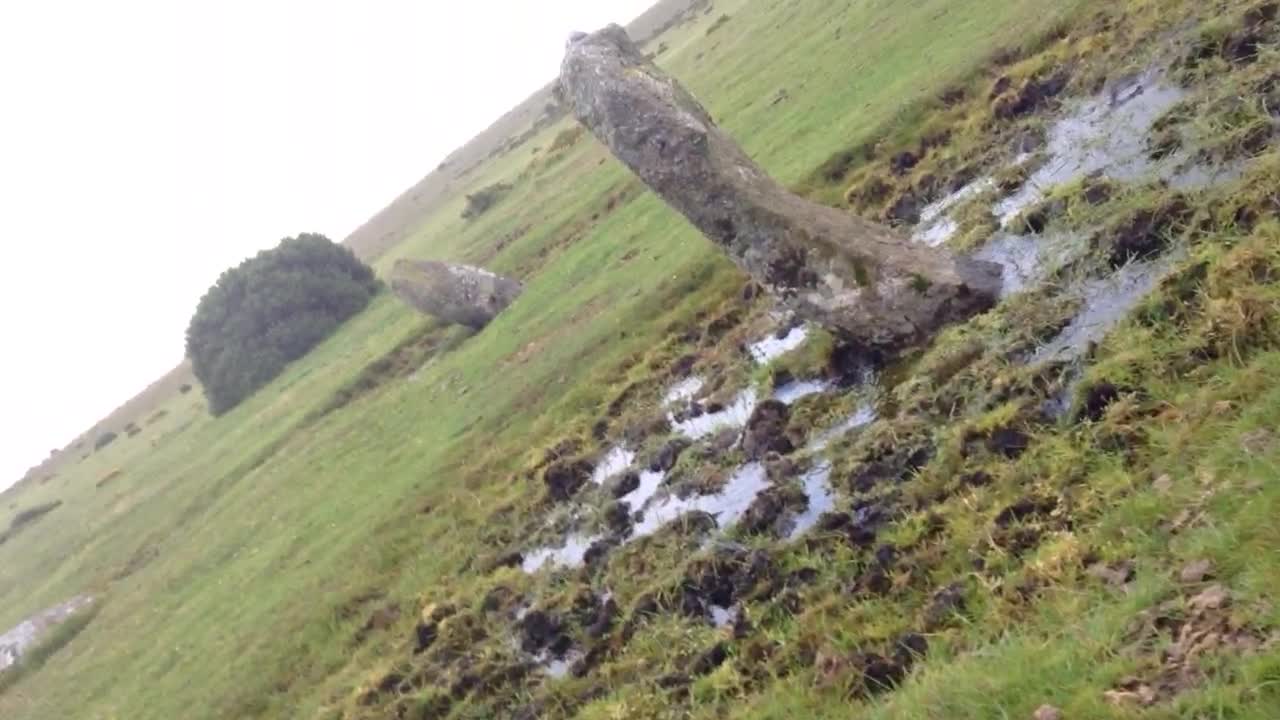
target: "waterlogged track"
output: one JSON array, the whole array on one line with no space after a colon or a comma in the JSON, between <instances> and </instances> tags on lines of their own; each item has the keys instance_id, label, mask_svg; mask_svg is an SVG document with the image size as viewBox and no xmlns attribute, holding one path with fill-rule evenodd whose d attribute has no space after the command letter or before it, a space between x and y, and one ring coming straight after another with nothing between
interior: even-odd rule
<instances>
[{"instance_id":1,"label":"waterlogged track","mask_svg":"<svg viewBox=\"0 0 1280 720\"><path fill-rule=\"evenodd\" d=\"M722 532L730 530L753 506L763 492L773 486L766 466L758 460L734 467L721 487L710 493L661 493L669 471L653 466L635 473L634 487L617 499L630 517L619 523L613 534L572 532L561 540L525 553L521 565L527 573L549 568L577 568L590 558L597 562L611 549L652 535L669 524L696 516L708 517ZM732 433L734 446L743 444L742 427L747 426L758 406L758 393L754 387L737 392L731 405L709 412L697 395L707 382L696 375L674 383L664 394L671 429L691 442L703 441L713 434ZM854 414L817 434L799 453L813 456L814 467L802 475L803 507L791 522L790 537L796 537L814 526L822 514L834 508L834 495L829 483L831 463L819 455L832 441L875 420L874 406L866 401ZM748 345L748 353L756 364L768 364L801 347L809 335L807 327L784 324L778 332ZM836 384L827 379L790 380L774 390L772 399L789 406L809 397L834 392ZM597 463L591 478L597 486L631 469L639 456L622 445L609 450ZM867 383L841 392L868 398L877 394L872 375ZM572 514L580 518L585 514L581 508Z\"/></svg>"}]
</instances>

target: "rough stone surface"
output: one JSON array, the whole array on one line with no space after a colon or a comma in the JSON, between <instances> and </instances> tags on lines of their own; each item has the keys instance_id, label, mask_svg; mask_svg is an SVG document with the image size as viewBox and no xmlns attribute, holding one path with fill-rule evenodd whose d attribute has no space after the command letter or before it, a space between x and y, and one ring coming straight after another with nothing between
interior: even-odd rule
<instances>
[{"instance_id":1,"label":"rough stone surface","mask_svg":"<svg viewBox=\"0 0 1280 720\"><path fill-rule=\"evenodd\" d=\"M892 229L795 196L763 172L717 124L689 92L644 57L621 28L615 25L570 43L561 70L560 93L577 118L666 202L685 216L747 273L803 316L837 330L871 348L898 349L922 341L940 327L991 307L1002 283L998 266L915 244Z\"/></svg>"},{"instance_id":2,"label":"rough stone surface","mask_svg":"<svg viewBox=\"0 0 1280 720\"><path fill-rule=\"evenodd\" d=\"M8 631L0 635L0 672L18 661L29 648L44 638L51 629L65 622L78 612L86 608L93 603L93 597L81 596L30 617Z\"/></svg>"},{"instance_id":3,"label":"rough stone surface","mask_svg":"<svg viewBox=\"0 0 1280 720\"><path fill-rule=\"evenodd\" d=\"M463 325L477 329L482 328L514 301L524 289L521 283L480 268L434 261L402 259L392 269L391 286L396 294L411 307L450 323Z\"/></svg>"}]
</instances>

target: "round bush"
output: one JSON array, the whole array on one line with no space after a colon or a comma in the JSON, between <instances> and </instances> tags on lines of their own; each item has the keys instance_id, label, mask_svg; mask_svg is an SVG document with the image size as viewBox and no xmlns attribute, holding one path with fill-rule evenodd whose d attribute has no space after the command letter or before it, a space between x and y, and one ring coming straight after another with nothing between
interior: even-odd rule
<instances>
[{"instance_id":1,"label":"round bush","mask_svg":"<svg viewBox=\"0 0 1280 720\"><path fill-rule=\"evenodd\" d=\"M186 351L215 415L228 411L279 374L288 363L299 358L335 331L344 321L365 308L381 286L372 271L348 249L319 234L301 234L226 271L201 300L187 330Z\"/></svg>"}]
</instances>

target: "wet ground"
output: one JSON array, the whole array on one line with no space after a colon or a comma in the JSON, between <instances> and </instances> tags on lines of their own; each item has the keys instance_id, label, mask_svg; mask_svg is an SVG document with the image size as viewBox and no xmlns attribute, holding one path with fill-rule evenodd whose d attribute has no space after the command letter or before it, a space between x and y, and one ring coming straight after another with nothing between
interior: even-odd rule
<instances>
[{"instance_id":1,"label":"wet ground","mask_svg":"<svg viewBox=\"0 0 1280 720\"><path fill-rule=\"evenodd\" d=\"M1152 69L1128 79L1079 104L1050 126L1043 159L1019 189L995 200L990 208L1001 229L1009 232L1022 214L1047 198L1055 188L1087 178L1103 178L1123 182L1163 179L1180 189L1192 189L1233 177L1234 171L1196 162L1184 152L1153 160L1147 141L1156 122L1189 95L1187 91L1170 82L1162 69ZM997 193L997 183L991 175L977 179L924 208L913 239L936 247L951 239L960 229L960 223L951 211L986 193ZM1022 154L1012 160L1006 168L1019 168L1035 162L1032 155Z\"/></svg>"},{"instance_id":2,"label":"wet ground","mask_svg":"<svg viewBox=\"0 0 1280 720\"><path fill-rule=\"evenodd\" d=\"M1139 373L1168 378L1174 368L1106 338L1152 292L1171 293L1170 272L1183 276L1189 251L1201 256L1204 230L1144 229L1135 253L1128 244L1130 219L1172 201L1197 211L1237 190L1212 187L1256 170L1230 155L1196 152L1192 142L1155 155L1150 136L1171 110L1204 89L1154 69L1111 80L1103 92L1069 101L1072 94L1101 86L1101 75L1079 70L1072 89L1013 118L992 118L995 102L1045 78L1015 58L992 72L1014 89L972 93L949 116L976 121L956 139L910 140L910 165L885 152L844 178L853 192L876 180L891 183L882 200L849 207L877 215L907 196L912 214L941 188L957 191L919 212L917 241L963 248L1003 268L1003 301L988 314L939 336L931 346L855 381L841 340L775 315L771 333L756 291L739 296L753 305L699 315L672 348L661 347L648 364L672 383L664 389L648 384L605 422L600 446L567 450L567 461L583 463L581 488L536 504L535 526L525 538L495 533L495 556L522 557L527 576L495 574L494 581L555 621L546 644L516 650L531 679L513 683L513 696L562 700L562 693L622 676L662 689L656 707L685 711L691 694L714 682L742 678L725 697L751 694L758 679L782 670L846 698L883 692L903 681L934 640L986 621L998 637L1012 616L1033 612L1041 590L1060 583L1081 596L1097 595L1086 576L1041 574L1039 560L1061 549L1070 567L1089 567L1097 548L1124 544L1103 532L1076 547L1074 533L1095 530L1073 504L1081 496L1100 508L1122 502L1133 487L1090 468L1135 463L1134 483L1150 457L1137 415L1116 422L1121 413L1154 413ZM1161 698L1162 670L1118 684L1110 695ZM1132 583L1136 566L1107 560L1107 583ZM1125 377L1107 376L1118 353L1125 353ZM835 614L850 647L831 642ZM674 443L680 447L671 463L654 460ZM1150 312L1134 332L1154 333ZM460 648L450 645L438 655L452 663ZM1197 400L1178 409L1193 416L1204 403ZM535 701L522 717L547 716ZM1096 179L1107 197L1088 199Z\"/></svg>"},{"instance_id":3,"label":"wet ground","mask_svg":"<svg viewBox=\"0 0 1280 720\"><path fill-rule=\"evenodd\" d=\"M1158 180L1178 189L1202 188L1238 177L1241 165L1221 166L1196 161L1186 150L1155 158L1147 140L1155 124L1188 96L1188 92L1170 81L1162 69L1151 69L1119 80L1099 94L1076 103L1050 124L1042 151L1017 155L1007 167L1027 169L1027 179L1017 190L1001 193L993 176L982 176L921 210L914 240L936 246L948 242L963 228L958 212L968 203L983 201L1000 228L974 251L974 256L1001 265L1006 298L1035 288L1090 251L1089 233L1071 229L1021 230L1018 220L1060 187L1086 178L1130 182ZM1156 257L1127 263L1103 277L1082 277L1059 292L1079 302L1079 310L1064 328L1023 360L1034 363L1076 361L1128 314L1182 256L1175 250ZM774 486L763 463L753 460L735 468L718 491L681 497L665 491L668 474L648 469L640 473L638 486L619 499L630 509L634 523L623 542L648 536L687 513L705 513L714 518L721 533L738 522L764 490ZM756 387L743 388L725 405L710 404L700 397L708 383L696 375L673 384L664 395L672 431L697 444L745 427L763 400ZM877 420L875 404L867 402L843 420L813 436L796 456L813 458L798 478L807 504L787 518L790 539L804 534L837 504L830 482L831 462L821 456L833 440ZM810 336L809 328L777 315L778 330L746 345L753 362L763 366L802 346ZM606 538L603 534L571 535L554 547L537 549L526 556L524 566L530 572L549 566L570 567L581 565L591 545ZM835 394L838 385L827 379L797 379L780 384L768 398L790 406L812 396ZM624 447L613 448L598 462L592 478L599 485L631 469L637 455Z\"/></svg>"},{"instance_id":4,"label":"wet ground","mask_svg":"<svg viewBox=\"0 0 1280 720\"><path fill-rule=\"evenodd\" d=\"M1081 308L1071 322L1059 335L1036 351L1033 361L1060 361L1073 360L1085 354L1092 343L1100 342L1111 329L1127 317L1137 304L1153 290L1182 255L1174 252L1152 261L1136 261L1124 266L1108 277L1087 280L1071 292L1081 299Z\"/></svg>"},{"instance_id":5,"label":"wet ground","mask_svg":"<svg viewBox=\"0 0 1280 720\"><path fill-rule=\"evenodd\" d=\"M624 544L649 536L681 517L697 512L713 518L720 533L734 527L764 490L774 486L762 461L746 462L730 472L723 484L713 492L675 494L665 487L669 473L652 468L634 469L638 454L621 445L610 449L597 463L591 479L599 486L628 471L636 472L635 487L618 498L631 515L629 528L620 541ZM708 383L696 376L677 381L663 395L673 431L696 444L710 442L713 436L729 431L741 432L761 402L759 393L753 386L739 391L728 406L708 411L699 396ZM813 527L822 514L835 508L835 494L830 485L831 463L819 455L835 440L876 420L875 404L866 400L850 415L816 434L797 456L814 456L811 467L798 477L808 504L788 519L788 538L798 537ZM591 548L609 541L606 532L570 534L558 542L526 552L521 563L524 570L531 573L547 568L574 568L584 564ZM803 325L783 329L747 346L753 361L765 365L802 346L809 333ZM811 396L836 394L838 384L828 379L805 379L786 382L775 389L770 398L789 406ZM864 384L840 392L873 396L875 376L867 373Z\"/></svg>"}]
</instances>

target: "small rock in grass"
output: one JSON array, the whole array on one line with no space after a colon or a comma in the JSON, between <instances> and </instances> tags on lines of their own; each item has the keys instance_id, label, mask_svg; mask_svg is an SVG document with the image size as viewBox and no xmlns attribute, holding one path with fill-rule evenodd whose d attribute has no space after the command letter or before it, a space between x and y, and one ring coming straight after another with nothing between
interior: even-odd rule
<instances>
[{"instance_id":1,"label":"small rock in grass","mask_svg":"<svg viewBox=\"0 0 1280 720\"><path fill-rule=\"evenodd\" d=\"M1198 560L1187 564L1180 572L1180 579L1182 583L1193 584L1202 582L1212 577L1213 573L1213 565L1211 561L1207 560Z\"/></svg>"},{"instance_id":2,"label":"small rock in grass","mask_svg":"<svg viewBox=\"0 0 1280 720\"><path fill-rule=\"evenodd\" d=\"M1152 482L1152 488L1162 494L1166 494L1172 489L1173 481L1170 475L1166 474L1162 474Z\"/></svg>"},{"instance_id":3,"label":"small rock in grass","mask_svg":"<svg viewBox=\"0 0 1280 720\"><path fill-rule=\"evenodd\" d=\"M1130 689L1111 690L1104 693L1104 697L1108 703L1117 706L1148 706L1154 704L1157 698L1154 690L1148 684L1134 683L1125 683Z\"/></svg>"},{"instance_id":4,"label":"small rock in grass","mask_svg":"<svg viewBox=\"0 0 1280 720\"><path fill-rule=\"evenodd\" d=\"M1275 435L1270 429L1262 428L1243 434L1240 439L1241 449L1247 454L1253 456L1260 456L1266 454L1275 447Z\"/></svg>"},{"instance_id":5,"label":"small rock in grass","mask_svg":"<svg viewBox=\"0 0 1280 720\"><path fill-rule=\"evenodd\" d=\"M1033 720L1062 720L1063 716L1062 711L1055 707L1045 704L1038 708L1033 715Z\"/></svg>"},{"instance_id":6,"label":"small rock in grass","mask_svg":"<svg viewBox=\"0 0 1280 720\"><path fill-rule=\"evenodd\" d=\"M1189 605L1192 610L1199 612L1210 610L1218 610L1230 603L1230 596L1228 591L1220 585L1214 584L1189 600Z\"/></svg>"},{"instance_id":7,"label":"small rock in grass","mask_svg":"<svg viewBox=\"0 0 1280 720\"><path fill-rule=\"evenodd\" d=\"M1136 574L1136 566L1130 561L1123 561L1112 565L1108 565L1104 563L1098 563L1091 566L1086 570L1087 574L1102 581L1110 586L1117 587L1123 586L1132 580Z\"/></svg>"}]
</instances>

